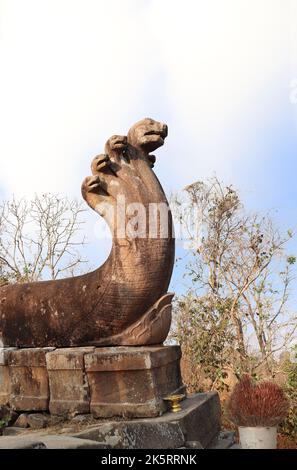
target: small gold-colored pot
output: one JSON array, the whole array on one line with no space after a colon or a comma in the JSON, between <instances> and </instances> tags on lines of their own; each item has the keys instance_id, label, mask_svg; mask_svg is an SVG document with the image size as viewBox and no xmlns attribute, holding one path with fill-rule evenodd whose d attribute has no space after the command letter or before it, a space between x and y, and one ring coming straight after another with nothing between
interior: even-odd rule
<instances>
[{"instance_id":1,"label":"small gold-colored pot","mask_svg":"<svg viewBox=\"0 0 297 470\"><path fill-rule=\"evenodd\" d=\"M169 402L171 409L172 412L178 412L182 410L180 403L185 397L185 394L176 394L172 395L169 395L164 398L165 401Z\"/></svg>"}]
</instances>

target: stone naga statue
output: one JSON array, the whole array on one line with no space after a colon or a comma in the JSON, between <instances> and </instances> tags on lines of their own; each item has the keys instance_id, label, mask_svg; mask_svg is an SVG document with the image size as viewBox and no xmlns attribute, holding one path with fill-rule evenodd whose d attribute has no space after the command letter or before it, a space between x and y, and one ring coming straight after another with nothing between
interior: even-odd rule
<instances>
[{"instance_id":1,"label":"stone naga statue","mask_svg":"<svg viewBox=\"0 0 297 470\"><path fill-rule=\"evenodd\" d=\"M171 214L166 197L160 184L152 169L155 159L150 153L162 145L167 135L167 125L147 118L136 123L129 131L127 136L113 136L106 143L105 154L95 157L91 166L93 175L86 178L82 185L82 194L89 206L105 218L113 234L113 246L107 261L98 269L85 275L58 280L9 285L0 288L0 346L39 347L51 346L55 347L125 345L142 345L161 344L166 338L171 324L171 302L173 295L167 292L173 268L175 248ZM157 214L157 235L149 223L142 224L142 233L135 234L131 228L131 218L135 217L135 203L144 208L144 223L154 207L164 206L168 209L167 232L160 234L160 210ZM124 201L127 209L121 217L114 215L119 213L119 201Z\"/></svg>"}]
</instances>

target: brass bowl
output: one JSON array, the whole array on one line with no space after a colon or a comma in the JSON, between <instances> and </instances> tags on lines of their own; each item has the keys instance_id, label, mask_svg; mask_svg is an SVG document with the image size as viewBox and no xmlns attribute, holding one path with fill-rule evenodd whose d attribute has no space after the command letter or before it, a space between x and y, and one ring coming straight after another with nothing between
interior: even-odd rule
<instances>
[{"instance_id":1,"label":"brass bowl","mask_svg":"<svg viewBox=\"0 0 297 470\"><path fill-rule=\"evenodd\" d=\"M169 395L162 399L169 402L171 409L172 412L178 412L182 410L180 403L185 397L185 394L172 394L174 395Z\"/></svg>"}]
</instances>

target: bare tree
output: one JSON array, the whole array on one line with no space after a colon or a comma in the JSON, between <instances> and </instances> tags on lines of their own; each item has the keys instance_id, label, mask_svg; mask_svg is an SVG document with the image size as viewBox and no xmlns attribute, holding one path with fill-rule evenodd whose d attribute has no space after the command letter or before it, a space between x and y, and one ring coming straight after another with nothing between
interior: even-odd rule
<instances>
[{"instance_id":1,"label":"bare tree","mask_svg":"<svg viewBox=\"0 0 297 470\"><path fill-rule=\"evenodd\" d=\"M72 201L67 198L44 193L41 197L36 195L32 201L14 198L10 201L3 201L0 205L0 277L2 284L8 282L29 282L44 279L56 279L61 276L72 275L86 262L82 257L79 250L85 243L85 236L80 232L83 221L81 216L84 211L81 204L76 201Z\"/></svg>"},{"instance_id":2,"label":"bare tree","mask_svg":"<svg viewBox=\"0 0 297 470\"><path fill-rule=\"evenodd\" d=\"M218 313L218 305L220 312L220 324L232 325L233 339L233 365L242 369L252 368L251 373L262 367L270 376L273 371L275 353L290 344L296 330L296 316L289 309L290 286L294 277L292 270L296 260L295 256L286 256L285 247L289 239L293 237L291 230L283 235L275 225L270 215L248 214L241 203L237 192L231 187L223 187L215 177L206 183L198 182L187 187L182 195L175 195L172 199L173 210L187 240L189 257L186 268L192 284L190 291L186 297L195 295L200 304L196 312L198 329L201 316L201 301L207 308L209 323ZM177 308L180 318L184 316L182 309ZM249 360L253 351L253 361ZM228 332L228 341L232 338Z\"/></svg>"}]
</instances>

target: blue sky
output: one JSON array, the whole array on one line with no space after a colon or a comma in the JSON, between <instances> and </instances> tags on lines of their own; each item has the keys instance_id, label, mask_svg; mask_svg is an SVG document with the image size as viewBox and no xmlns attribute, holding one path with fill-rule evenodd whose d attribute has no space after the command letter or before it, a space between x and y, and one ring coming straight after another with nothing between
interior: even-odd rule
<instances>
[{"instance_id":1,"label":"blue sky","mask_svg":"<svg viewBox=\"0 0 297 470\"><path fill-rule=\"evenodd\" d=\"M0 160L0 197L7 198L14 194L29 197L35 192L56 192L79 198L81 180L89 174L89 164L92 157L103 150L104 143L111 134L125 133L134 122L146 115L165 122L169 125L169 135L164 147L158 150L155 170L166 191L179 190L191 182L216 174L221 180L238 188L247 207L254 210L278 209L278 221L284 228L297 226L297 184L297 105L292 98L295 92L291 82L297 79L297 9L295 0L169 0L0 0ZM107 256L110 242L97 238L97 215L89 213L88 217L89 253L93 265L97 265ZM177 285L179 274L176 270L172 287ZM297 246L292 244L293 253Z\"/></svg>"}]
</instances>

